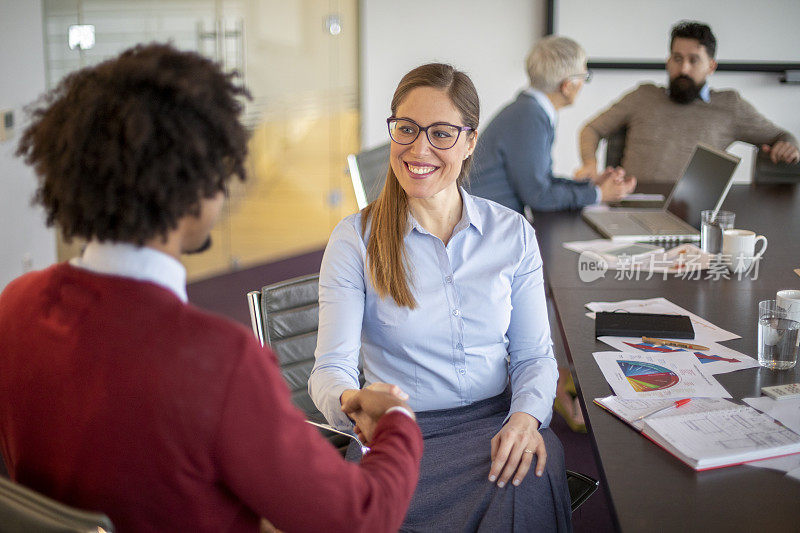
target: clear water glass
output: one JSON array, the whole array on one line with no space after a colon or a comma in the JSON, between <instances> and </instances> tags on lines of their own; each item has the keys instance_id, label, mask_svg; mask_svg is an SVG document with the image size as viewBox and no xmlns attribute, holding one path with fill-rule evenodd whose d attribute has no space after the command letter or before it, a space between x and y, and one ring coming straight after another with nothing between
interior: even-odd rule
<instances>
[{"instance_id":1,"label":"clear water glass","mask_svg":"<svg viewBox=\"0 0 800 533\"><path fill-rule=\"evenodd\" d=\"M778 306L775 300L767 300L759 302L758 332L758 361L761 366L773 370L784 370L793 368L796 364L800 347L800 323L789 318L786 310Z\"/></svg>"}]
</instances>

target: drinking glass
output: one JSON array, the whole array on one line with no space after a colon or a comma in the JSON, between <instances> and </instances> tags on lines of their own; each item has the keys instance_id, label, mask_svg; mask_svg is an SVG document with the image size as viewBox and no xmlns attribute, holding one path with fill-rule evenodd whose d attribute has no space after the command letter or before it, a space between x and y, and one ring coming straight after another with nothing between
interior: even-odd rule
<instances>
[{"instance_id":1,"label":"drinking glass","mask_svg":"<svg viewBox=\"0 0 800 533\"><path fill-rule=\"evenodd\" d=\"M732 229L734 226L735 213L728 211L718 211L714 217L714 210L703 210L701 213L701 248L705 253L718 254L722 252L723 235L724 229Z\"/></svg>"},{"instance_id":2,"label":"drinking glass","mask_svg":"<svg viewBox=\"0 0 800 533\"><path fill-rule=\"evenodd\" d=\"M793 368L797 362L800 339L800 322L790 319L785 309L778 306L775 300L767 300L759 302L758 332L758 361L760 365L772 370L784 370Z\"/></svg>"}]
</instances>

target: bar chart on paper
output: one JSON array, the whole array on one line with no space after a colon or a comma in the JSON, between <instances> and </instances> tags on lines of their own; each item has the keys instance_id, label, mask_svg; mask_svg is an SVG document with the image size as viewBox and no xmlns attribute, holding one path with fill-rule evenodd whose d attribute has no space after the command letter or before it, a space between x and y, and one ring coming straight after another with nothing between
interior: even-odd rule
<instances>
[{"instance_id":1,"label":"bar chart on paper","mask_svg":"<svg viewBox=\"0 0 800 533\"><path fill-rule=\"evenodd\" d=\"M645 342L636 337L615 337L603 336L598 339L618 350L625 352L661 354L667 355L671 354L690 353L696 357L703 371L708 374L720 374L748 368L758 367L758 361L754 358L742 353L714 342L709 342L708 350L689 350L682 348L654 344L650 342Z\"/></svg>"}]
</instances>

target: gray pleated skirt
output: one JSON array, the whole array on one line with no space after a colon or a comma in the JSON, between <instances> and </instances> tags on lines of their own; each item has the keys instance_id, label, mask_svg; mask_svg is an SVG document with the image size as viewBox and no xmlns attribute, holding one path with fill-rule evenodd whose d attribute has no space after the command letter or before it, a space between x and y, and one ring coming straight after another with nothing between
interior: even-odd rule
<instances>
[{"instance_id":1,"label":"gray pleated skirt","mask_svg":"<svg viewBox=\"0 0 800 533\"><path fill-rule=\"evenodd\" d=\"M515 487L509 482L503 489L488 480L490 465L490 440L500 429L510 407L510 393L507 393L460 408L415 413L425 442L419 482L401 530L405 532L571 532L571 513L562 446L556 435L548 428L541 431L547 450L547 459L544 473L541 478L535 476L534 465L519 487ZM349 460L358 460L361 451L352 445L346 454Z\"/></svg>"}]
</instances>

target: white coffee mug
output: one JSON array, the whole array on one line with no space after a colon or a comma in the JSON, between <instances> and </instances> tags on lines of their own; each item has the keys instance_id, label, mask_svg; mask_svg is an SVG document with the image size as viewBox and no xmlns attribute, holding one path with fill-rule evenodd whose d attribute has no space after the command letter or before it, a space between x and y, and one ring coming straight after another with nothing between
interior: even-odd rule
<instances>
[{"instance_id":1,"label":"white coffee mug","mask_svg":"<svg viewBox=\"0 0 800 533\"><path fill-rule=\"evenodd\" d=\"M722 254L729 266L730 270L736 273L745 272L750 269L751 265L761 257L767 248L767 239L762 235L757 235L752 231L740 229L728 229L723 231L723 241ZM755 251L756 242L760 240L763 241L763 245L757 253Z\"/></svg>"},{"instance_id":2,"label":"white coffee mug","mask_svg":"<svg viewBox=\"0 0 800 533\"><path fill-rule=\"evenodd\" d=\"M800 290L795 290L786 289L777 292L776 298L776 302L778 306L786 309L789 318L796 321L800 322Z\"/></svg>"}]
</instances>

